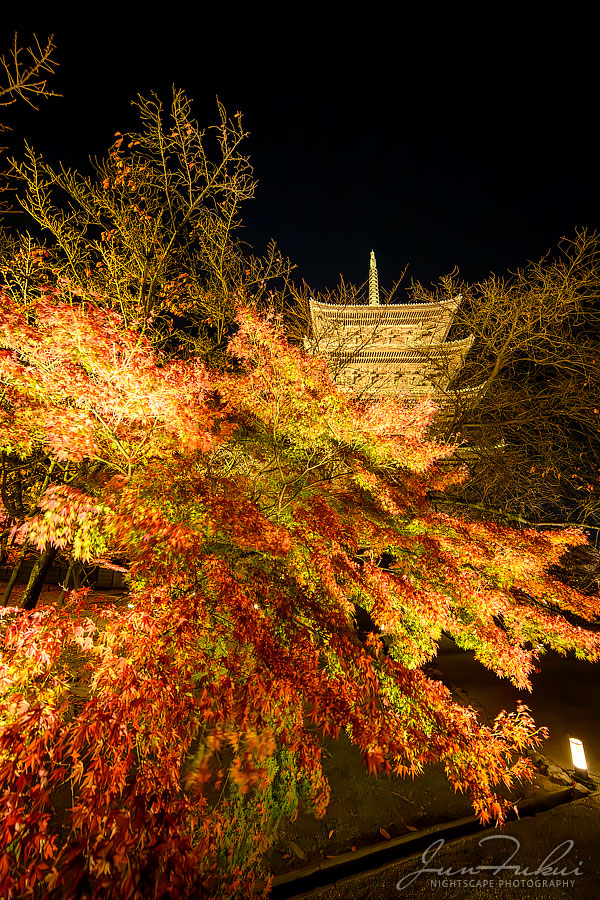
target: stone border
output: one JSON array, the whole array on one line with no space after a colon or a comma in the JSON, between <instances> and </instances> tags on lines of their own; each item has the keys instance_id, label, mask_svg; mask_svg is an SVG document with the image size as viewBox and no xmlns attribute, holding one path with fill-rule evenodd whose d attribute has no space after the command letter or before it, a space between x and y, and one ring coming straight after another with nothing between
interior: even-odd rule
<instances>
[{"instance_id":1,"label":"stone border","mask_svg":"<svg viewBox=\"0 0 600 900\"><path fill-rule=\"evenodd\" d=\"M319 891L391 867L406 858L422 852L431 845L431 839L442 837L446 840L455 840L478 832L493 831L489 826L482 826L477 816L468 816L446 823L436 825L350 852L344 853L311 866L276 876L272 882L270 900L300 900L313 896ZM536 815L568 802L580 799L594 793L582 784L573 783L571 787L552 792L542 792L534 797L518 802L519 818Z\"/></svg>"}]
</instances>

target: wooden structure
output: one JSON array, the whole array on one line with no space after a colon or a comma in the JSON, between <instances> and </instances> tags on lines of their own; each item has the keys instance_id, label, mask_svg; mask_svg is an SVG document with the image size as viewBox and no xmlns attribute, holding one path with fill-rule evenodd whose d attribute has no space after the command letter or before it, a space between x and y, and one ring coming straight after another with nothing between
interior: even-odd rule
<instances>
[{"instance_id":1,"label":"wooden structure","mask_svg":"<svg viewBox=\"0 0 600 900\"><path fill-rule=\"evenodd\" d=\"M418 399L430 395L449 411L448 404L459 395L466 403L478 396L477 388L459 392L448 390L462 368L473 341L473 336L457 341L446 340L462 297L458 297L438 302L381 305L379 301L378 281L375 257L372 250L369 280L369 305L351 305L343 306L309 301L313 337L304 341L308 351L327 357L335 381L342 390L368 397L387 397L401 395Z\"/></svg>"}]
</instances>

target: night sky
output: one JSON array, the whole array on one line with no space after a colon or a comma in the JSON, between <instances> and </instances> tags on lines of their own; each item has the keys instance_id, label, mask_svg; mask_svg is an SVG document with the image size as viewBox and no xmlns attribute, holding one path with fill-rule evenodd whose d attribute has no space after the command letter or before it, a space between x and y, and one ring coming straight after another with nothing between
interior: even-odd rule
<instances>
[{"instance_id":1,"label":"night sky","mask_svg":"<svg viewBox=\"0 0 600 900\"><path fill-rule=\"evenodd\" d=\"M600 167L596 145L596 80L593 58L582 43L589 29L581 22L574 31L560 21L551 36L510 26L501 40L493 27L467 38L438 29L435 41L427 27L400 30L390 21L365 16L351 23L323 22L318 14L284 27L281 14L259 23L226 6L201 25L163 13L152 22L119 11L89 24L52 12L39 17L10 13L0 25L0 53L10 48L15 29L23 46L54 33L59 68L47 85L64 98L41 100L39 113L20 103L0 110L0 119L15 129L3 142L19 157L25 137L48 159L89 172L88 156L103 157L116 132L136 129L135 96L156 91L167 106L173 84L194 100L194 113L201 127L217 121L216 94L231 114L240 109L251 136L246 145L258 180L256 197L246 205L243 238L260 254L272 237L315 291L335 286L340 277L359 283L367 278L370 249L376 250L381 287L390 287L408 264L408 276L429 284L458 265L462 277L471 282L541 257L578 226L600 227Z\"/></svg>"}]
</instances>

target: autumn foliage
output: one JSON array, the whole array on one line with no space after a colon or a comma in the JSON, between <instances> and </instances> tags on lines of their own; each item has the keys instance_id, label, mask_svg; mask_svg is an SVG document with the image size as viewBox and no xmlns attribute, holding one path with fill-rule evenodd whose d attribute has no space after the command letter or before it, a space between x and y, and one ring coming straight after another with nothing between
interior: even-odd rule
<instances>
[{"instance_id":1,"label":"autumn foliage","mask_svg":"<svg viewBox=\"0 0 600 900\"><path fill-rule=\"evenodd\" d=\"M502 821L507 808L494 789L531 773L525 752L540 736L525 706L485 727L420 668L435 655L442 629L499 675L528 691L530 674L545 647L597 660L600 636L580 626L598 614L598 600L581 595L546 573L567 545L586 541L579 531L538 533L463 521L430 509L427 494L465 476L446 464L452 448L424 438L434 407L390 402L360 406L334 390L324 365L285 343L276 324L240 307L228 373L207 371L202 363L158 360L140 329L101 309L93 297L45 290L22 306L5 296L0 316L1 446L24 459L40 451L55 462L49 485L22 530L40 550L53 543L81 560L127 558L130 572L128 603L112 605L72 592L63 608L40 604L30 613L10 606L0 611L2 703L0 717L0 895L10 897L267 897L270 883L260 864L282 817L294 817L301 797L321 816L328 805L328 787L321 770L321 739L345 731L360 750L369 772L415 777L427 764L442 760L453 787L469 794L480 819ZM362 643L353 627L354 603L365 608L388 641L388 653L375 632Z\"/></svg>"}]
</instances>

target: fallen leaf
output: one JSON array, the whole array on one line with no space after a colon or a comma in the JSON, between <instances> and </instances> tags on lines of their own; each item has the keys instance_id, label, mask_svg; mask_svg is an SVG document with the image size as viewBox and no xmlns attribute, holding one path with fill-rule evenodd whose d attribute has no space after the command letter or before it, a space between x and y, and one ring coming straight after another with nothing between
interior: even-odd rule
<instances>
[{"instance_id":1,"label":"fallen leaf","mask_svg":"<svg viewBox=\"0 0 600 900\"><path fill-rule=\"evenodd\" d=\"M415 832L418 830L415 826L408 825L406 826L408 830Z\"/></svg>"},{"instance_id":2,"label":"fallen leaf","mask_svg":"<svg viewBox=\"0 0 600 900\"><path fill-rule=\"evenodd\" d=\"M387 840L388 840L392 839L389 833L386 829L380 827L379 831L382 836Z\"/></svg>"},{"instance_id":3,"label":"fallen leaf","mask_svg":"<svg viewBox=\"0 0 600 900\"><path fill-rule=\"evenodd\" d=\"M355 852L357 848L355 847L357 846L352 846L351 849L352 852Z\"/></svg>"},{"instance_id":4,"label":"fallen leaf","mask_svg":"<svg viewBox=\"0 0 600 900\"><path fill-rule=\"evenodd\" d=\"M331 829L328 834L328 839L330 840L333 834L335 829Z\"/></svg>"},{"instance_id":5,"label":"fallen leaf","mask_svg":"<svg viewBox=\"0 0 600 900\"><path fill-rule=\"evenodd\" d=\"M281 859L289 859L291 856L291 854L287 853L286 853L282 855Z\"/></svg>"},{"instance_id":6,"label":"fallen leaf","mask_svg":"<svg viewBox=\"0 0 600 900\"><path fill-rule=\"evenodd\" d=\"M307 861L307 857L305 853L299 845L295 842L291 840L290 845L291 849L296 856L303 861Z\"/></svg>"}]
</instances>

